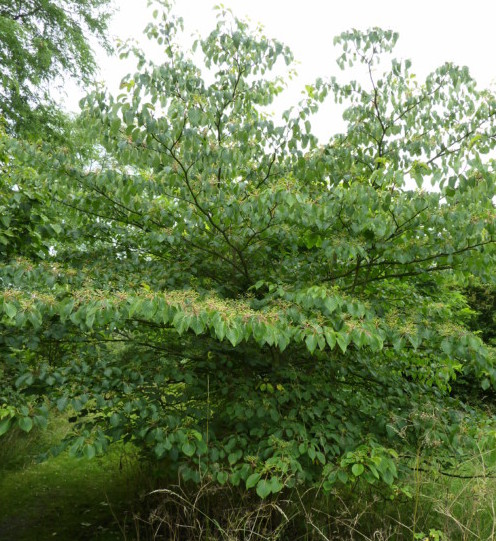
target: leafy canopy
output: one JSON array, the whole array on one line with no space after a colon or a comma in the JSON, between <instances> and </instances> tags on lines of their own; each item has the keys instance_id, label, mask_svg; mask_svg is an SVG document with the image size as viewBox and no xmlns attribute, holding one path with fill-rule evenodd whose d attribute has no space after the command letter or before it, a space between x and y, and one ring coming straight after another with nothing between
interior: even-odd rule
<instances>
[{"instance_id":1,"label":"leafy canopy","mask_svg":"<svg viewBox=\"0 0 496 541\"><path fill-rule=\"evenodd\" d=\"M94 37L109 51L110 47L107 34L108 12L109 0L0 0L0 63L2 70L0 77L0 114L6 122L9 131L26 136L40 137L42 129L55 129L61 119L53 100L53 85L63 77L69 76L87 84L97 68L89 40Z\"/></svg>"},{"instance_id":2,"label":"leafy canopy","mask_svg":"<svg viewBox=\"0 0 496 541\"><path fill-rule=\"evenodd\" d=\"M467 70L446 63L420 82L411 74L409 61L388 60L398 35L378 29L345 32L335 40L342 50L340 66L359 64L370 79L368 84L321 79L306 87L304 99L278 123L264 111L284 89L284 77L271 75L273 67L294 62L287 47L221 9L217 26L189 52L177 46L181 23L169 10L156 14L146 33L165 47L163 64L153 64L137 49L138 71L124 79L119 97L96 91L84 100L76 149L36 149L4 140L13 158L3 164L11 189L2 205L10 206L25 193L36 193L42 201L42 215L27 234L15 219L2 219L4 254L0 308L3 388L0 433L16 423L25 430L44 425L50 408L75 412L74 430L64 443L75 454L101 454L112 440L130 440L187 480L211 479L255 489L260 498L298 484L323 484L324 489L358 479L391 487L408 469L410 457L416 455L430 467L450 467L474 445L492 445L493 432L453 383L474 382L487 391L496 381L492 349L467 327L472 314L460 289L469 275L490 283L494 266L494 163L488 156L494 145L494 95L478 88ZM346 105L347 130L321 146L312 134L310 119L329 96ZM37 240L36 254L22 245L28 234Z\"/></svg>"}]
</instances>

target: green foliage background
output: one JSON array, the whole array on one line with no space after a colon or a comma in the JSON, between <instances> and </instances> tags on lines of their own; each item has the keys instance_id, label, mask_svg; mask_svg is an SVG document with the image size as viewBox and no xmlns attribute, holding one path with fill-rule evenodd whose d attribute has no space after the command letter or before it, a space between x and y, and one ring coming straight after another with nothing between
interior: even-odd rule
<instances>
[{"instance_id":1,"label":"green foliage background","mask_svg":"<svg viewBox=\"0 0 496 541\"><path fill-rule=\"evenodd\" d=\"M54 88L63 83L63 78L70 77L87 85L92 79L97 68L90 42L92 37L107 50L111 50L107 29L110 14L110 0L0 0L0 65L2 69L0 77L0 113L8 131L34 140L56 136L64 123L64 117L54 99Z\"/></svg>"}]
</instances>

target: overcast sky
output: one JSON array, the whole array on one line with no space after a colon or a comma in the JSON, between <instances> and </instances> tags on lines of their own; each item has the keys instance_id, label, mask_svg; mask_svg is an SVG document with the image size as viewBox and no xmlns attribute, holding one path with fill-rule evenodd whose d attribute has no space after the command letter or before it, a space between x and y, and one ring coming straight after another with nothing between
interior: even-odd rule
<instances>
[{"instance_id":1,"label":"overcast sky","mask_svg":"<svg viewBox=\"0 0 496 541\"><path fill-rule=\"evenodd\" d=\"M351 28L365 29L374 26L393 29L401 34L394 56L413 59L412 69L420 78L446 61L452 61L460 65L467 65L480 86L494 85L496 78L496 2L492 0L473 0L469 2L458 0L351 0L336 2L329 0L223 0L223 4L240 17L248 16L254 23L261 22L265 27L267 36L278 38L291 47L299 63L298 69L299 77L292 82L280 109L284 109L290 103L295 104L304 85L320 76L339 75L340 71L335 62L337 51L332 44L333 36ZM118 10L111 25L111 32L115 37L137 39L146 51L147 39L142 37L142 30L151 19L146 0L114 0ZM214 6L219 3L211 0L176 0L176 12L184 17L187 34L196 30L205 35L215 24ZM100 53L98 59L101 66L101 78L114 93L122 76L134 69L132 64L106 58ZM334 124L340 129L340 113L334 110L326 110L314 122L315 131L321 136L333 133L328 124ZM71 91L66 103L69 108L75 109L78 94Z\"/></svg>"}]
</instances>

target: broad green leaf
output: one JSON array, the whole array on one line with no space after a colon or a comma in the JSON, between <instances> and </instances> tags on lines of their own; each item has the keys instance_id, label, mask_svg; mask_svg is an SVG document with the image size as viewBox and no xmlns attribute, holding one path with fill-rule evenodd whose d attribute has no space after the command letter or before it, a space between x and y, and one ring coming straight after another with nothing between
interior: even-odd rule
<instances>
[{"instance_id":1,"label":"broad green leaf","mask_svg":"<svg viewBox=\"0 0 496 541\"><path fill-rule=\"evenodd\" d=\"M343 353L346 353L346 351L350 342L350 336L348 333L344 332L338 332L340 333L336 333L336 340L340 348Z\"/></svg>"},{"instance_id":2,"label":"broad green leaf","mask_svg":"<svg viewBox=\"0 0 496 541\"><path fill-rule=\"evenodd\" d=\"M196 448L195 443L192 441L186 441L182 446L182 452L186 455L190 457L194 455Z\"/></svg>"},{"instance_id":3,"label":"broad green leaf","mask_svg":"<svg viewBox=\"0 0 496 541\"><path fill-rule=\"evenodd\" d=\"M246 480L246 489L249 489L253 487L257 484L260 479L261 475L258 473L252 473Z\"/></svg>"},{"instance_id":4,"label":"broad green leaf","mask_svg":"<svg viewBox=\"0 0 496 541\"><path fill-rule=\"evenodd\" d=\"M361 475L364 471L364 467L363 464L359 463L357 463L352 466L352 472L355 477L357 477Z\"/></svg>"},{"instance_id":5,"label":"broad green leaf","mask_svg":"<svg viewBox=\"0 0 496 541\"><path fill-rule=\"evenodd\" d=\"M226 336L227 338L234 347L242 340L243 334L242 330L238 327L236 326L232 326L234 327L229 327L226 332Z\"/></svg>"},{"instance_id":6,"label":"broad green leaf","mask_svg":"<svg viewBox=\"0 0 496 541\"><path fill-rule=\"evenodd\" d=\"M341 483L346 484L348 481L348 474L343 470L338 470L337 475L337 477Z\"/></svg>"},{"instance_id":7,"label":"broad green leaf","mask_svg":"<svg viewBox=\"0 0 496 541\"><path fill-rule=\"evenodd\" d=\"M394 481L394 477L391 471L390 470L386 470L386 471L382 473L382 478L384 482L388 485L392 485Z\"/></svg>"},{"instance_id":8,"label":"broad green leaf","mask_svg":"<svg viewBox=\"0 0 496 541\"><path fill-rule=\"evenodd\" d=\"M33 422L31 418L29 417L20 417L18 420L18 424L19 428L25 432L30 432L33 427Z\"/></svg>"},{"instance_id":9,"label":"broad green leaf","mask_svg":"<svg viewBox=\"0 0 496 541\"><path fill-rule=\"evenodd\" d=\"M69 401L67 396L64 396L59 399L56 401L57 408L60 412L64 411Z\"/></svg>"},{"instance_id":10,"label":"broad green leaf","mask_svg":"<svg viewBox=\"0 0 496 541\"><path fill-rule=\"evenodd\" d=\"M87 459L91 459L95 457L96 453L95 447L94 446L90 444L86 444L83 449L83 453L84 455Z\"/></svg>"},{"instance_id":11,"label":"broad green leaf","mask_svg":"<svg viewBox=\"0 0 496 541\"><path fill-rule=\"evenodd\" d=\"M326 330L324 334L325 334L325 338L328 345L330 349L334 348L336 344L336 336L335 332L330 330Z\"/></svg>"},{"instance_id":12,"label":"broad green leaf","mask_svg":"<svg viewBox=\"0 0 496 541\"><path fill-rule=\"evenodd\" d=\"M217 482L218 480L219 484L224 485L227 481L229 476L227 472L221 471L217 473Z\"/></svg>"},{"instance_id":13,"label":"broad green leaf","mask_svg":"<svg viewBox=\"0 0 496 541\"><path fill-rule=\"evenodd\" d=\"M12 319L16 316L17 312L16 306L10 303L4 303L3 307L4 311L4 312L8 317Z\"/></svg>"},{"instance_id":14,"label":"broad green leaf","mask_svg":"<svg viewBox=\"0 0 496 541\"><path fill-rule=\"evenodd\" d=\"M305 343L310 353L314 352L317 346L317 337L315 333L313 333L306 336Z\"/></svg>"},{"instance_id":15,"label":"broad green leaf","mask_svg":"<svg viewBox=\"0 0 496 541\"><path fill-rule=\"evenodd\" d=\"M9 418L5 418L1 420L0 421L0 436L1 436L7 432L9 428L11 423L11 419Z\"/></svg>"},{"instance_id":16,"label":"broad green leaf","mask_svg":"<svg viewBox=\"0 0 496 541\"><path fill-rule=\"evenodd\" d=\"M282 490L284 486L277 477L273 476L272 476L268 483L269 483L270 488L272 493L276 493L281 491Z\"/></svg>"},{"instance_id":17,"label":"broad green leaf","mask_svg":"<svg viewBox=\"0 0 496 541\"><path fill-rule=\"evenodd\" d=\"M261 499L264 499L271 494L272 490L272 486L268 480L264 479L260 479L258 482L256 487L256 491L258 495Z\"/></svg>"},{"instance_id":18,"label":"broad green leaf","mask_svg":"<svg viewBox=\"0 0 496 541\"><path fill-rule=\"evenodd\" d=\"M319 451L317 452L316 453L316 458L318 459L321 464L325 465L326 461L325 455L321 452Z\"/></svg>"}]
</instances>

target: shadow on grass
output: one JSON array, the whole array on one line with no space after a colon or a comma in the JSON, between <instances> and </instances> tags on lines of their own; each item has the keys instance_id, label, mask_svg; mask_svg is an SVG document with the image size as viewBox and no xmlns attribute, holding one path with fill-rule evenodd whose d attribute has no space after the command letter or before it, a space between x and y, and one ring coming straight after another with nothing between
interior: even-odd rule
<instances>
[{"instance_id":1,"label":"shadow on grass","mask_svg":"<svg viewBox=\"0 0 496 541\"><path fill-rule=\"evenodd\" d=\"M136 454L131 447L117 445L103 457L90 460L74 458L65 453L40 463L36 463L36 456L50 447L50 439L57 439L66 428L64 421L59 421L52 432L25 435L21 433L12 434L4 441L0 441L0 540L5 541L42 541L53 539L68 541L91 540L107 541L125 538L123 530L133 526L133 508L140 491L140 484L144 484Z\"/></svg>"}]
</instances>

